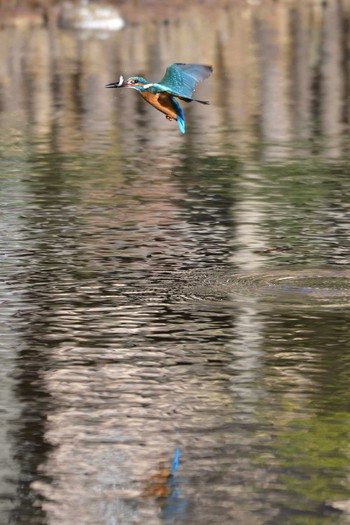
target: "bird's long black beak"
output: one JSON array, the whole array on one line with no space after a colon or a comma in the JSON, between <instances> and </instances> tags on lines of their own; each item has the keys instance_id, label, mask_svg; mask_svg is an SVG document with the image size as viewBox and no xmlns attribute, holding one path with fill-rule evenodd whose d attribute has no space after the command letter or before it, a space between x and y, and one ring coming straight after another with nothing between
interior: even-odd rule
<instances>
[{"instance_id":1,"label":"bird's long black beak","mask_svg":"<svg viewBox=\"0 0 350 525\"><path fill-rule=\"evenodd\" d=\"M110 83L105 86L107 88L117 88L124 87L125 85L124 79L123 76L120 76L120 78L118 82L116 82Z\"/></svg>"}]
</instances>

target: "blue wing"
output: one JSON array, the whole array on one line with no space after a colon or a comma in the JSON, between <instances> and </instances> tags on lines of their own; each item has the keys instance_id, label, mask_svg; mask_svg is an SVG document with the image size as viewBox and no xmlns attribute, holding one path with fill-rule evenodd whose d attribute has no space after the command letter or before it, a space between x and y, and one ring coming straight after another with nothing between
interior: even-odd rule
<instances>
[{"instance_id":1,"label":"blue wing","mask_svg":"<svg viewBox=\"0 0 350 525\"><path fill-rule=\"evenodd\" d=\"M160 82L153 85L176 96L191 99L196 86L200 82L209 77L212 71L212 67L210 66L198 64L193 64L175 63L168 67L164 76Z\"/></svg>"}]
</instances>

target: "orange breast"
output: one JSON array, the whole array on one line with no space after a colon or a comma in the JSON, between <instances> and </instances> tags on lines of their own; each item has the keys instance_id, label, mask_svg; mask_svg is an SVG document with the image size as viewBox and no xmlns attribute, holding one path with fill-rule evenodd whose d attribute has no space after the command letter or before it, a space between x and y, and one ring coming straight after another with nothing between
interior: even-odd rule
<instances>
[{"instance_id":1,"label":"orange breast","mask_svg":"<svg viewBox=\"0 0 350 525\"><path fill-rule=\"evenodd\" d=\"M151 105L161 112L173 119L177 120L177 116L170 99L170 94L166 93L153 94L146 91L140 93L145 100Z\"/></svg>"}]
</instances>

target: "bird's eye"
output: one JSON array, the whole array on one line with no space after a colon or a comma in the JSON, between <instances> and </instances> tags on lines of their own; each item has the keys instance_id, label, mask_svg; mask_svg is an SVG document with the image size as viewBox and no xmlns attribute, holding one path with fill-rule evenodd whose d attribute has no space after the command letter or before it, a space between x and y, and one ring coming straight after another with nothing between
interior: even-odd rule
<instances>
[{"instance_id":1,"label":"bird's eye","mask_svg":"<svg viewBox=\"0 0 350 525\"><path fill-rule=\"evenodd\" d=\"M134 80L129 80L128 83L133 85L137 83L137 80L132 79Z\"/></svg>"}]
</instances>

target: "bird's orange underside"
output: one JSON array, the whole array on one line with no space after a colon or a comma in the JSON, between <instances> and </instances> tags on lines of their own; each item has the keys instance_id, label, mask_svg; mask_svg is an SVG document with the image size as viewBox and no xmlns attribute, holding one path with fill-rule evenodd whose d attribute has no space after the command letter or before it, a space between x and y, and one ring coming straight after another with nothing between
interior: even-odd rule
<instances>
[{"instance_id":1,"label":"bird's orange underside","mask_svg":"<svg viewBox=\"0 0 350 525\"><path fill-rule=\"evenodd\" d=\"M153 94L146 91L140 93L141 95L147 102L158 110L174 120L177 120L177 116L172 105L169 94L164 92L164 93Z\"/></svg>"}]
</instances>

